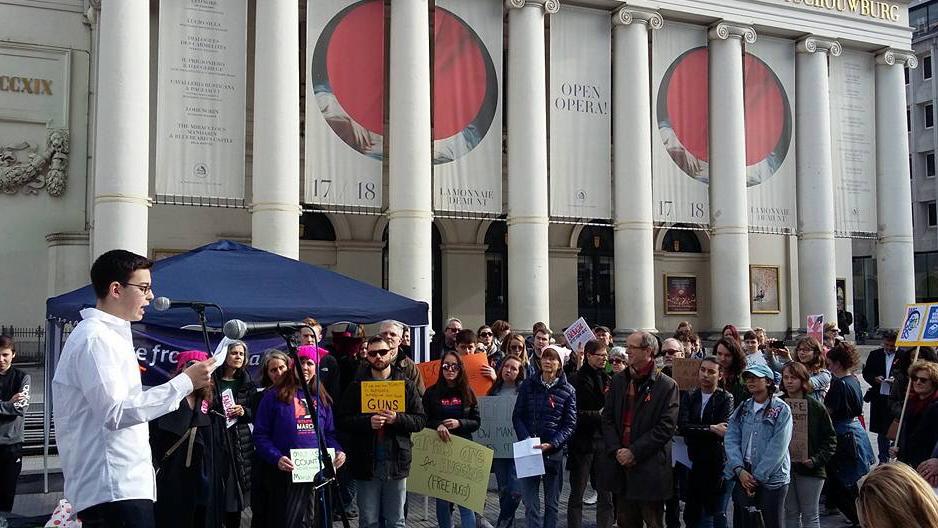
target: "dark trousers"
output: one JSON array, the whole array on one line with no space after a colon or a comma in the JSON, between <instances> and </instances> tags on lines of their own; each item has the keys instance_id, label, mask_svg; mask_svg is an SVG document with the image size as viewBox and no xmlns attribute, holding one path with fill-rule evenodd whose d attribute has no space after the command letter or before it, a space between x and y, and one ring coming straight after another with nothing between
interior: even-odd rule
<instances>
[{"instance_id":1,"label":"dark trousers","mask_svg":"<svg viewBox=\"0 0 938 528\"><path fill-rule=\"evenodd\" d=\"M593 488L597 490L596 514L597 528L608 528L612 527L613 515L612 496L611 492L598 490L596 469L593 465L599 463L598 459L594 457L594 453L582 453L571 450L568 459L568 467L570 474L570 491L567 509L567 528L580 528L582 524L583 496L588 482L592 482Z\"/></svg>"},{"instance_id":2,"label":"dark trousers","mask_svg":"<svg viewBox=\"0 0 938 528\"><path fill-rule=\"evenodd\" d=\"M154 503L146 499L133 499L99 504L78 512L78 517L81 521L83 528L155 528L154 511Z\"/></svg>"},{"instance_id":3,"label":"dark trousers","mask_svg":"<svg viewBox=\"0 0 938 528\"><path fill-rule=\"evenodd\" d=\"M0 513L9 513L12 509L13 504L16 491L16 484L22 468L21 451L22 443L17 443L8 445L0 445Z\"/></svg>"},{"instance_id":4,"label":"dark trousers","mask_svg":"<svg viewBox=\"0 0 938 528\"><path fill-rule=\"evenodd\" d=\"M625 499L623 494L618 494L616 498L617 512L617 524L618 528L642 528L644 522L644 526L648 528L663 528L664 524L664 501L634 501Z\"/></svg>"},{"instance_id":5,"label":"dark trousers","mask_svg":"<svg viewBox=\"0 0 938 528\"><path fill-rule=\"evenodd\" d=\"M859 495L857 484L847 487L843 486L837 477L833 477L826 480L827 494L827 507L834 506L845 516L852 525L859 525L859 521L856 504L856 501Z\"/></svg>"},{"instance_id":6,"label":"dark trousers","mask_svg":"<svg viewBox=\"0 0 938 528\"><path fill-rule=\"evenodd\" d=\"M684 497L688 472L687 468L681 464L677 464L672 468L673 478L673 493L672 498L665 501L665 524L667 528L681 528L681 523L680 519L681 509L680 502L682 497Z\"/></svg>"},{"instance_id":7,"label":"dark trousers","mask_svg":"<svg viewBox=\"0 0 938 528\"><path fill-rule=\"evenodd\" d=\"M770 490L762 487L758 488L754 496L749 496L743 487L737 483L733 493L733 499L737 508L734 512L734 528L779 528L784 527L785 501L788 489L787 484L779 488ZM757 521L760 516L762 521L761 526Z\"/></svg>"}]
</instances>

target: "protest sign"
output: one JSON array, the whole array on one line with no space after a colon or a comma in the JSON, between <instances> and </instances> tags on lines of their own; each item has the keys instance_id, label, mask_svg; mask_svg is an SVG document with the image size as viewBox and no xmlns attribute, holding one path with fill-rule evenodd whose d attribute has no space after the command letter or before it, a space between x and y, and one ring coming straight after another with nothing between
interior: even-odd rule
<instances>
[{"instance_id":1,"label":"protest sign","mask_svg":"<svg viewBox=\"0 0 938 528\"><path fill-rule=\"evenodd\" d=\"M582 316L565 329L563 333L569 348L574 351L578 350L590 340L596 339L594 334Z\"/></svg>"},{"instance_id":2,"label":"protest sign","mask_svg":"<svg viewBox=\"0 0 938 528\"><path fill-rule=\"evenodd\" d=\"M935 337L938 337L938 322L929 321L933 309L938 308L938 305L934 304L917 303L907 305L905 309L905 317L896 342L897 346L930 346L936 343ZM929 324L935 324L936 328L931 332L932 340L928 341L925 340L925 332L928 328Z\"/></svg>"},{"instance_id":3,"label":"protest sign","mask_svg":"<svg viewBox=\"0 0 938 528\"><path fill-rule=\"evenodd\" d=\"M809 459L808 444L808 402L804 399L788 399L786 401L791 409L793 424L792 436L789 448L790 455L792 462L799 462Z\"/></svg>"},{"instance_id":4,"label":"protest sign","mask_svg":"<svg viewBox=\"0 0 938 528\"><path fill-rule=\"evenodd\" d=\"M495 458L512 458L512 444L516 441L517 437L513 427L512 416L517 397L516 395L504 395L500 396L485 396L478 399L479 406L481 426L473 435L473 439L480 444L493 449Z\"/></svg>"},{"instance_id":5,"label":"protest sign","mask_svg":"<svg viewBox=\"0 0 938 528\"><path fill-rule=\"evenodd\" d=\"M479 398L486 395L494 382L491 378L484 376L481 371L482 366L489 366L486 353L475 353L461 356L470 387L475 395ZM430 387L436 384L439 378L440 360L435 360L416 364L426 387Z\"/></svg>"},{"instance_id":6,"label":"protest sign","mask_svg":"<svg viewBox=\"0 0 938 528\"><path fill-rule=\"evenodd\" d=\"M319 458L319 450L314 448L309 449L290 449L290 458L294 466L292 474L292 483L298 483L313 482L316 474L322 469ZM334 461L335 452L335 448L326 448L330 456Z\"/></svg>"},{"instance_id":7,"label":"protest sign","mask_svg":"<svg viewBox=\"0 0 938 528\"><path fill-rule=\"evenodd\" d=\"M485 500L493 456L492 449L454 435L446 442L442 441L435 430L424 429L412 435L412 455L413 463L406 484L407 491L445 500L480 513L484 510Z\"/></svg>"},{"instance_id":8,"label":"protest sign","mask_svg":"<svg viewBox=\"0 0 938 528\"><path fill-rule=\"evenodd\" d=\"M229 388L224 390L221 394L222 405L225 412L226 420L226 428L229 428L237 422L237 418L231 416L231 409L236 405L236 402L232 390Z\"/></svg>"},{"instance_id":9,"label":"protest sign","mask_svg":"<svg viewBox=\"0 0 938 528\"><path fill-rule=\"evenodd\" d=\"M824 314L817 315L807 315L806 330L808 335L817 339L819 343L823 343Z\"/></svg>"},{"instance_id":10,"label":"protest sign","mask_svg":"<svg viewBox=\"0 0 938 528\"><path fill-rule=\"evenodd\" d=\"M673 360L672 375L680 390L692 390L698 387L698 374L702 360L689 358L676 358Z\"/></svg>"},{"instance_id":11,"label":"protest sign","mask_svg":"<svg viewBox=\"0 0 938 528\"><path fill-rule=\"evenodd\" d=\"M534 447L541 444L540 438L536 437L515 442L512 446L517 478L523 478L533 476L543 475L545 471L543 460L543 451Z\"/></svg>"},{"instance_id":12,"label":"protest sign","mask_svg":"<svg viewBox=\"0 0 938 528\"><path fill-rule=\"evenodd\" d=\"M376 413L382 410L388 410L398 412L405 412L405 380L397 380L395 381L363 381L361 384L361 404L363 413Z\"/></svg>"}]
</instances>

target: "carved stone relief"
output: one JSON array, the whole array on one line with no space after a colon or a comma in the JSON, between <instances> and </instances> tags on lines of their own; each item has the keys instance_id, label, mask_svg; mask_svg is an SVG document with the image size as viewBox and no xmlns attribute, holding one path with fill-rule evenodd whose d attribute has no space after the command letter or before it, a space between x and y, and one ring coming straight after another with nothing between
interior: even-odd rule
<instances>
[{"instance_id":1,"label":"carved stone relief","mask_svg":"<svg viewBox=\"0 0 938 528\"><path fill-rule=\"evenodd\" d=\"M48 133L47 144L41 153L38 146L25 141L13 144L0 144L0 192L8 194L16 194L22 190L24 194L37 195L41 189L45 188L49 195L55 197L63 197L67 185L70 142L69 131L61 129L50 129Z\"/></svg>"}]
</instances>

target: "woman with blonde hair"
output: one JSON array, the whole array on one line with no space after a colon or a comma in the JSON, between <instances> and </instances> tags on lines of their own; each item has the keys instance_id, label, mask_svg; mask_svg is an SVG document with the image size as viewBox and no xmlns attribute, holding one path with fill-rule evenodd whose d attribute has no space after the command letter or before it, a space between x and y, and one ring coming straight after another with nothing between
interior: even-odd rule
<instances>
[{"instance_id":1,"label":"woman with blonde hair","mask_svg":"<svg viewBox=\"0 0 938 528\"><path fill-rule=\"evenodd\" d=\"M860 481L857 505L861 526L865 528L932 528L938 526L938 501L930 485L910 467L901 463L880 464Z\"/></svg>"}]
</instances>

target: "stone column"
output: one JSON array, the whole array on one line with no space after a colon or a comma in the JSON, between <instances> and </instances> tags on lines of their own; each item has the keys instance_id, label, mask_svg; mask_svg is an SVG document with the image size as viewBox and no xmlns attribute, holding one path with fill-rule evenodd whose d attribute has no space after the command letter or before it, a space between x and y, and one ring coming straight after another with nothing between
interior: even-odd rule
<instances>
[{"instance_id":1,"label":"stone column","mask_svg":"<svg viewBox=\"0 0 938 528\"><path fill-rule=\"evenodd\" d=\"M299 184L300 180L299 143L299 19L298 6L296 0L265 0L257 3L256 13L254 107L252 191L253 197L250 207L252 222L252 246L295 259L299 259Z\"/></svg>"},{"instance_id":2,"label":"stone column","mask_svg":"<svg viewBox=\"0 0 938 528\"><path fill-rule=\"evenodd\" d=\"M626 334L638 330L655 331L655 294L653 229L651 100L649 66L649 30L662 28L663 18L656 12L623 7L613 15L613 81L614 198L614 222L616 317L616 334Z\"/></svg>"},{"instance_id":3,"label":"stone column","mask_svg":"<svg viewBox=\"0 0 938 528\"><path fill-rule=\"evenodd\" d=\"M904 304L915 302L913 235L911 205L911 188L908 162L909 150L906 115L906 92L903 67L916 68L917 60L913 52L889 49L876 56L875 93L878 239L876 248L879 298L879 319L881 328L899 328L904 318Z\"/></svg>"},{"instance_id":4,"label":"stone column","mask_svg":"<svg viewBox=\"0 0 938 528\"><path fill-rule=\"evenodd\" d=\"M89 232L61 232L59 233L52 233L46 236L48 251L48 297L53 297L82 287L87 284L89 273Z\"/></svg>"},{"instance_id":5,"label":"stone column","mask_svg":"<svg viewBox=\"0 0 938 528\"><path fill-rule=\"evenodd\" d=\"M539 321L549 322L549 228L546 75L544 16L559 11L559 0L506 0L509 24L507 103L508 149L508 262L509 318L513 327L526 331Z\"/></svg>"},{"instance_id":6,"label":"stone column","mask_svg":"<svg viewBox=\"0 0 938 528\"><path fill-rule=\"evenodd\" d=\"M717 330L726 324L733 324L742 329L750 329L748 218L746 175L746 149L743 77L743 42L752 43L756 41L756 32L750 27L721 22L711 27L709 35L709 149L711 250L710 259L712 297L711 302L712 324Z\"/></svg>"},{"instance_id":7,"label":"stone column","mask_svg":"<svg viewBox=\"0 0 938 528\"><path fill-rule=\"evenodd\" d=\"M797 170L798 250L800 309L800 329L808 315L823 314L826 321L837 322L835 282L836 278L834 233L835 218L829 84L828 57L840 55L842 48L838 42L811 36L797 42L796 71L796 88Z\"/></svg>"},{"instance_id":8,"label":"stone column","mask_svg":"<svg viewBox=\"0 0 938 528\"><path fill-rule=\"evenodd\" d=\"M149 192L149 108L150 4L144 1L109 0L102 6L98 25L99 35L99 71L95 135L94 198L92 252L94 258L112 249L124 249L147 256Z\"/></svg>"},{"instance_id":9,"label":"stone column","mask_svg":"<svg viewBox=\"0 0 938 528\"><path fill-rule=\"evenodd\" d=\"M389 289L396 293L432 304L432 156L429 33L428 0L395 0L391 3L389 111L389 169L388 226Z\"/></svg>"}]
</instances>

